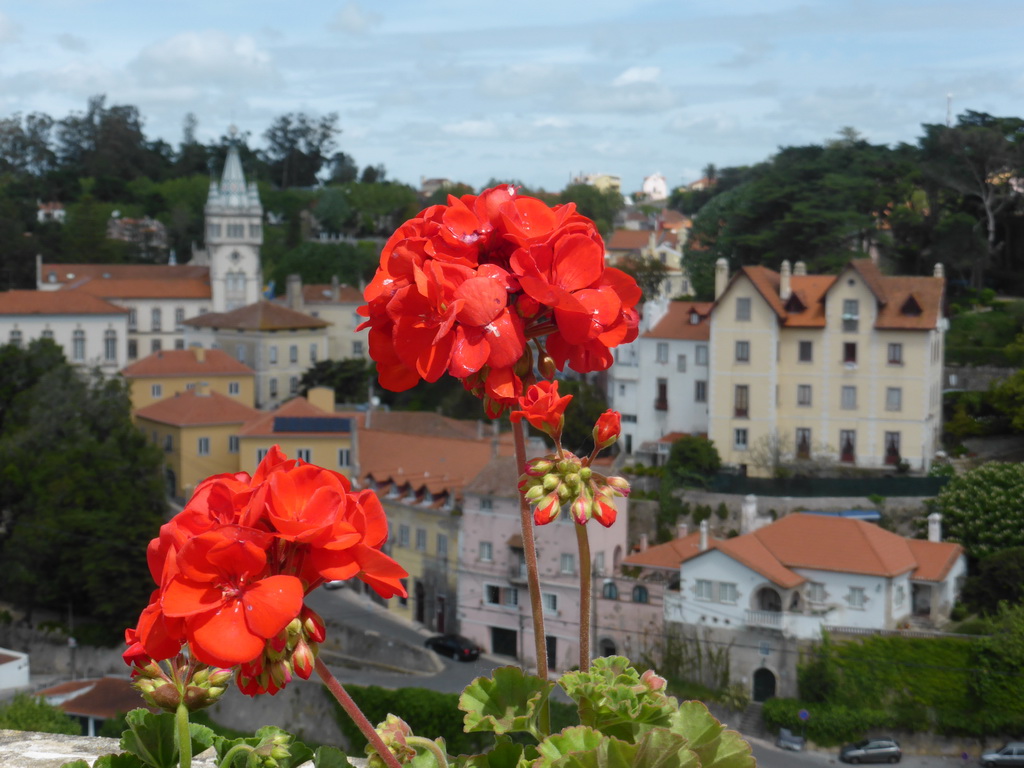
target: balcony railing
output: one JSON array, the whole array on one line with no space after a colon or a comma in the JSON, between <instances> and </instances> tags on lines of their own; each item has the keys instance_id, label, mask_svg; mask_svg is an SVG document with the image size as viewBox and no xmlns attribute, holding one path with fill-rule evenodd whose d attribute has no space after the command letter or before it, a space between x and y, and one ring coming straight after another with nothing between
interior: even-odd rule
<instances>
[{"instance_id":1,"label":"balcony railing","mask_svg":"<svg viewBox=\"0 0 1024 768\"><path fill-rule=\"evenodd\" d=\"M783 619L783 614L779 611L757 610L746 610L746 622L748 625L778 629L782 629Z\"/></svg>"},{"instance_id":2,"label":"balcony railing","mask_svg":"<svg viewBox=\"0 0 1024 768\"><path fill-rule=\"evenodd\" d=\"M508 577L511 582L516 583L525 583L527 580L527 571L525 563L521 563L510 566Z\"/></svg>"}]
</instances>

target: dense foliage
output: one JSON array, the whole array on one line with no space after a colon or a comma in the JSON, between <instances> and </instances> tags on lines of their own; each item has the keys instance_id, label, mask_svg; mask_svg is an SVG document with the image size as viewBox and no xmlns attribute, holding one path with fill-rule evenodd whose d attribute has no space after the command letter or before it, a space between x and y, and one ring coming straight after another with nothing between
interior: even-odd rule
<instances>
[{"instance_id":1,"label":"dense foliage","mask_svg":"<svg viewBox=\"0 0 1024 768\"><path fill-rule=\"evenodd\" d=\"M77 720L56 707L48 704L41 699L26 693L17 693L14 698L0 708L0 729L71 735L81 735L81 726Z\"/></svg>"},{"instance_id":2,"label":"dense foliage","mask_svg":"<svg viewBox=\"0 0 1024 768\"><path fill-rule=\"evenodd\" d=\"M0 348L0 508L4 515L0 546L0 594L31 616L36 609L50 609L65 617L74 605L76 636L84 642L118 642L148 598L146 543L155 535L166 509L160 471L162 457L130 420L127 386L123 380L83 374L69 366L54 343L41 339L24 349L8 345Z\"/></svg>"},{"instance_id":3,"label":"dense foliage","mask_svg":"<svg viewBox=\"0 0 1024 768\"><path fill-rule=\"evenodd\" d=\"M990 462L951 479L935 499L935 509L943 515L943 528L947 539L960 543L972 558L984 558L1000 550L1024 545L1024 464L1016 463Z\"/></svg>"}]
</instances>

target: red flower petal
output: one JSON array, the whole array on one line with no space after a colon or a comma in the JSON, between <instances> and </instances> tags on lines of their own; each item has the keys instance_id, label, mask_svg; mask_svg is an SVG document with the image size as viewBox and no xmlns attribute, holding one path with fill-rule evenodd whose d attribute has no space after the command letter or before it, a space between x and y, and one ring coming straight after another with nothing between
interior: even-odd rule
<instances>
[{"instance_id":1,"label":"red flower petal","mask_svg":"<svg viewBox=\"0 0 1024 768\"><path fill-rule=\"evenodd\" d=\"M301 611L303 599L303 585L296 577L285 575L274 575L261 580L253 584L241 594L241 601L245 608L245 615L248 626L254 633L264 638L273 637L288 625Z\"/></svg>"},{"instance_id":2,"label":"red flower petal","mask_svg":"<svg viewBox=\"0 0 1024 768\"><path fill-rule=\"evenodd\" d=\"M247 626L244 609L240 601L233 601L225 609L209 613L189 623L189 641L192 652L199 661L212 666L223 667L230 667L256 659L262 654L266 639L256 634Z\"/></svg>"}]
</instances>

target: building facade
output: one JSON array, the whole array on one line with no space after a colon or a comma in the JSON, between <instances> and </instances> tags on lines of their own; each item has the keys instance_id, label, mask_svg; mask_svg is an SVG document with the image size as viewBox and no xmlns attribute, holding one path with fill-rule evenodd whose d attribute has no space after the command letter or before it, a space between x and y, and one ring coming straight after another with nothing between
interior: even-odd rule
<instances>
[{"instance_id":1,"label":"building facade","mask_svg":"<svg viewBox=\"0 0 1024 768\"><path fill-rule=\"evenodd\" d=\"M357 308L365 303L361 291L354 287L340 283L335 276L329 284L302 285L300 275L289 276L283 303L289 308L328 322L327 335L327 355L330 360L355 359L369 360L368 350L367 331L357 331L356 328L366 319L357 313Z\"/></svg>"},{"instance_id":2,"label":"building facade","mask_svg":"<svg viewBox=\"0 0 1024 768\"><path fill-rule=\"evenodd\" d=\"M172 350L156 352L125 367L120 373L129 383L133 410L138 410L167 397L204 385L211 391L228 397L251 408L255 401L254 371L221 350L193 347L187 350Z\"/></svg>"}]
</instances>

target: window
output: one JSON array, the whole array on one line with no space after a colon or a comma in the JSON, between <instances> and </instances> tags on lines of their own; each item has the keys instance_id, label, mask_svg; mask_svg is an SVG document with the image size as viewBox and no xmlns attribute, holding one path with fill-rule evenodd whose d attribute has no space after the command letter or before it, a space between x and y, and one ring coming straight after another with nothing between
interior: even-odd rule
<instances>
[{"instance_id":1,"label":"window","mask_svg":"<svg viewBox=\"0 0 1024 768\"><path fill-rule=\"evenodd\" d=\"M621 346L616 349L615 358L616 363L625 366L637 366L637 360L636 351L631 344L626 346Z\"/></svg>"},{"instance_id":2,"label":"window","mask_svg":"<svg viewBox=\"0 0 1024 768\"><path fill-rule=\"evenodd\" d=\"M137 329L137 310L134 308L129 308L128 315L128 329L133 331Z\"/></svg>"},{"instance_id":3,"label":"window","mask_svg":"<svg viewBox=\"0 0 1024 768\"><path fill-rule=\"evenodd\" d=\"M219 238L221 235L221 225L218 223L212 223L208 225L208 233L210 237L215 238Z\"/></svg>"},{"instance_id":4,"label":"window","mask_svg":"<svg viewBox=\"0 0 1024 768\"><path fill-rule=\"evenodd\" d=\"M857 360L857 344L854 342L846 342L843 346L843 362L846 364L856 364Z\"/></svg>"},{"instance_id":5,"label":"window","mask_svg":"<svg viewBox=\"0 0 1024 768\"><path fill-rule=\"evenodd\" d=\"M210 441L208 437L199 437L198 442L197 451L199 456L208 456L210 453Z\"/></svg>"},{"instance_id":6,"label":"window","mask_svg":"<svg viewBox=\"0 0 1024 768\"><path fill-rule=\"evenodd\" d=\"M668 410L667 395L667 379L660 378L656 380L657 394L654 406L656 410L664 411Z\"/></svg>"},{"instance_id":7,"label":"window","mask_svg":"<svg viewBox=\"0 0 1024 768\"><path fill-rule=\"evenodd\" d=\"M905 589L903 585L897 585L894 592L894 607L898 608L902 606L905 600Z\"/></svg>"},{"instance_id":8,"label":"window","mask_svg":"<svg viewBox=\"0 0 1024 768\"><path fill-rule=\"evenodd\" d=\"M240 395L240 382L229 382L228 389L230 395Z\"/></svg>"},{"instance_id":9,"label":"window","mask_svg":"<svg viewBox=\"0 0 1024 768\"><path fill-rule=\"evenodd\" d=\"M811 582L807 585L806 598L809 603L825 603L825 586L823 583Z\"/></svg>"},{"instance_id":10,"label":"window","mask_svg":"<svg viewBox=\"0 0 1024 768\"><path fill-rule=\"evenodd\" d=\"M232 223L228 223L226 227L227 237L232 238L243 238L244 236L245 229L243 224Z\"/></svg>"},{"instance_id":11,"label":"window","mask_svg":"<svg viewBox=\"0 0 1024 768\"><path fill-rule=\"evenodd\" d=\"M298 362L298 345L289 345L289 361L293 364Z\"/></svg>"},{"instance_id":12,"label":"window","mask_svg":"<svg viewBox=\"0 0 1024 768\"><path fill-rule=\"evenodd\" d=\"M811 458L811 432L810 428L796 428L796 457L799 459L807 459Z\"/></svg>"},{"instance_id":13,"label":"window","mask_svg":"<svg viewBox=\"0 0 1024 768\"><path fill-rule=\"evenodd\" d=\"M889 343L887 356L888 364L893 365L903 365L903 347L902 343Z\"/></svg>"},{"instance_id":14,"label":"window","mask_svg":"<svg viewBox=\"0 0 1024 768\"><path fill-rule=\"evenodd\" d=\"M338 466L344 468L351 466L351 449L347 448L338 449Z\"/></svg>"},{"instance_id":15,"label":"window","mask_svg":"<svg viewBox=\"0 0 1024 768\"><path fill-rule=\"evenodd\" d=\"M542 593L542 599L543 609L545 613L553 614L557 613L557 607L558 603L557 598L557 594L551 593Z\"/></svg>"},{"instance_id":16,"label":"window","mask_svg":"<svg viewBox=\"0 0 1024 768\"><path fill-rule=\"evenodd\" d=\"M901 461L900 444L901 441L899 432L885 432L884 438L885 446L885 463L888 465L899 465Z\"/></svg>"},{"instance_id":17,"label":"window","mask_svg":"<svg viewBox=\"0 0 1024 768\"><path fill-rule=\"evenodd\" d=\"M117 358L117 334L115 330L109 329L105 331L104 338L104 357L107 362L114 362Z\"/></svg>"},{"instance_id":18,"label":"window","mask_svg":"<svg viewBox=\"0 0 1024 768\"><path fill-rule=\"evenodd\" d=\"M484 592L484 599L487 604L496 605L501 605L501 588L495 585L485 585Z\"/></svg>"},{"instance_id":19,"label":"window","mask_svg":"<svg viewBox=\"0 0 1024 768\"><path fill-rule=\"evenodd\" d=\"M239 453L240 441L240 437L232 435L229 438L228 452L234 454Z\"/></svg>"},{"instance_id":20,"label":"window","mask_svg":"<svg viewBox=\"0 0 1024 768\"><path fill-rule=\"evenodd\" d=\"M842 316L843 326L843 331L848 332L857 332L859 325L859 302L855 299L845 299L843 302L843 312Z\"/></svg>"},{"instance_id":21,"label":"window","mask_svg":"<svg viewBox=\"0 0 1024 768\"><path fill-rule=\"evenodd\" d=\"M669 356L669 346L667 342L658 342L656 348L656 361L659 363L667 363Z\"/></svg>"},{"instance_id":22,"label":"window","mask_svg":"<svg viewBox=\"0 0 1024 768\"><path fill-rule=\"evenodd\" d=\"M16 347L21 347L22 343L22 332L17 329L11 329L9 336L9 344Z\"/></svg>"},{"instance_id":23,"label":"window","mask_svg":"<svg viewBox=\"0 0 1024 768\"><path fill-rule=\"evenodd\" d=\"M296 458L301 460L307 463L311 463L311 449L305 448L300 448L295 451Z\"/></svg>"},{"instance_id":24,"label":"window","mask_svg":"<svg viewBox=\"0 0 1024 768\"><path fill-rule=\"evenodd\" d=\"M632 601L636 603L641 603L645 604L649 602L649 593L647 587L640 585L638 585L633 588L632 595Z\"/></svg>"},{"instance_id":25,"label":"window","mask_svg":"<svg viewBox=\"0 0 1024 768\"><path fill-rule=\"evenodd\" d=\"M138 356L138 352L137 341L131 338L128 342L128 355L129 359L136 359Z\"/></svg>"},{"instance_id":26,"label":"window","mask_svg":"<svg viewBox=\"0 0 1024 768\"><path fill-rule=\"evenodd\" d=\"M151 310L151 331L162 331L162 310L158 307Z\"/></svg>"},{"instance_id":27,"label":"window","mask_svg":"<svg viewBox=\"0 0 1024 768\"><path fill-rule=\"evenodd\" d=\"M169 453L173 451L173 436L169 434L165 435L164 444L164 448L165 452Z\"/></svg>"},{"instance_id":28,"label":"window","mask_svg":"<svg viewBox=\"0 0 1024 768\"><path fill-rule=\"evenodd\" d=\"M260 239L260 224L250 223L248 228L249 230L249 239Z\"/></svg>"},{"instance_id":29,"label":"window","mask_svg":"<svg viewBox=\"0 0 1024 768\"><path fill-rule=\"evenodd\" d=\"M271 399L277 398L278 392L277 378L271 378L269 381L269 395Z\"/></svg>"},{"instance_id":30,"label":"window","mask_svg":"<svg viewBox=\"0 0 1024 768\"><path fill-rule=\"evenodd\" d=\"M736 341L735 346L735 358L736 362L749 362L750 358L750 348L749 341Z\"/></svg>"},{"instance_id":31,"label":"window","mask_svg":"<svg viewBox=\"0 0 1024 768\"><path fill-rule=\"evenodd\" d=\"M364 355L363 348L363 341L352 341L352 351L353 357L361 357Z\"/></svg>"},{"instance_id":32,"label":"window","mask_svg":"<svg viewBox=\"0 0 1024 768\"><path fill-rule=\"evenodd\" d=\"M737 298L736 305L736 321L749 321L751 318L751 299L748 297Z\"/></svg>"},{"instance_id":33,"label":"window","mask_svg":"<svg viewBox=\"0 0 1024 768\"><path fill-rule=\"evenodd\" d=\"M719 594L718 596L719 602L735 604L738 600L738 594L737 585L734 583L720 582L718 586L719 588Z\"/></svg>"},{"instance_id":34,"label":"window","mask_svg":"<svg viewBox=\"0 0 1024 768\"><path fill-rule=\"evenodd\" d=\"M698 345L696 348L696 364L699 366L708 366L708 349L707 345Z\"/></svg>"},{"instance_id":35,"label":"window","mask_svg":"<svg viewBox=\"0 0 1024 768\"><path fill-rule=\"evenodd\" d=\"M563 574L575 574L575 557L573 553L562 553L560 557L560 572Z\"/></svg>"},{"instance_id":36,"label":"window","mask_svg":"<svg viewBox=\"0 0 1024 768\"><path fill-rule=\"evenodd\" d=\"M857 407L857 392L855 386L843 386L841 389L841 408L844 410L855 410Z\"/></svg>"},{"instance_id":37,"label":"window","mask_svg":"<svg viewBox=\"0 0 1024 768\"><path fill-rule=\"evenodd\" d=\"M262 448L257 449L257 465L264 459L268 452L268 449Z\"/></svg>"},{"instance_id":38,"label":"window","mask_svg":"<svg viewBox=\"0 0 1024 768\"><path fill-rule=\"evenodd\" d=\"M734 430L734 448L737 450L746 450L748 446L748 430L744 428Z\"/></svg>"},{"instance_id":39,"label":"window","mask_svg":"<svg viewBox=\"0 0 1024 768\"><path fill-rule=\"evenodd\" d=\"M408 548L410 543L410 530L409 526L405 524L401 524L399 527L398 536L398 547Z\"/></svg>"},{"instance_id":40,"label":"window","mask_svg":"<svg viewBox=\"0 0 1024 768\"><path fill-rule=\"evenodd\" d=\"M886 411L901 411L902 407L902 389L898 387L888 387L886 390Z\"/></svg>"},{"instance_id":41,"label":"window","mask_svg":"<svg viewBox=\"0 0 1024 768\"><path fill-rule=\"evenodd\" d=\"M316 343L310 343L310 349L309 356L311 364L316 364L318 356L317 345Z\"/></svg>"},{"instance_id":42,"label":"window","mask_svg":"<svg viewBox=\"0 0 1024 768\"><path fill-rule=\"evenodd\" d=\"M703 380L699 380L695 382L695 402L703 403L707 401L707 382Z\"/></svg>"},{"instance_id":43,"label":"window","mask_svg":"<svg viewBox=\"0 0 1024 768\"><path fill-rule=\"evenodd\" d=\"M426 551L427 541L427 530L420 528L416 528L416 549L420 551Z\"/></svg>"},{"instance_id":44,"label":"window","mask_svg":"<svg viewBox=\"0 0 1024 768\"><path fill-rule=\"evenodd\" d=\"M687 362L685 354L678 354L677 357L677 372L686 372L687 368Z\"/></svg>"},{"instance_id":45,"label":"window","mask_svg":"<svg viewBox=\"0 0 1024 768\"><path fill-rule=\"evenodd\" d=\"M746 418L749 414L749 385L736 385L734 389L734 418Z\"/></svg>"},{"instance_id":46,"label":"window","mask_svg":"<svg viewBox=\"0 0 1024 768\"><path fill-rule=\"evenodd\" d=\"M45 339L54 340L54 333L52 329L47 328L43 330L41 334L41 338Z\"/></svg>"},{"instance_id":47,"label":"window","mask_svg":"<svg viewBox=\"0 0 1024 768\"><path fill-rule=\"evenodd\" d=\"M448 552L448 537L444 534L438 533L436 537L436 546L437 556L440 558L447 558Z\"/></svg>"},{"instance_id":48,"label":"window","mask_svg":"<svg viewBox=\"0 0 1024 768\"><path fill-rule=\"evenodd\" d=\"M182 330L185 317L185 310L181 307L177 307L174 312L175 322L175 330Z\"/></svg>"},{"instance_id":49,"label":"window","mask_svg":"<svg viewBox=\"0 0 1024 768\"><path fill-rule=\"evenodd\" d=\"M185 349L184 340L182 339L176 339L174 343L174 350L181 350Z\"/></svg>"},{"instance_id":50,"label":"window","mask_svg":"<svg viewBox=\"0 0 1024 768\"><path fill-rule=\"evenodd\" d=\"M697 600L713 600L713 582L709 580L701 579L696 580L695 593Z\"/></svg>"},{"instance_id":51,"label":"window","mask_svg":"<svg viewBox=\"0 0 1024 768\"><path fill-rule=\"evenodd\" d=\"M493 550L492 543L488 541L481 541L479 544L479 559L483 562L493 562Z\"/></svg>"},{"instance_id":52,"label":"window","mask_svg":"<svg viewBox=\"0 0 1024 768\"><path fill-rule=\"evenodd\" d=\"M291 376L289 380L289 391L291 395L295 395L298 391L298 385L299 381L297 376Z\"/></svg>"},{"instance_id":53,"label":"window","mask_svg":"<svg viewBox=\"0 0 1024 768\"><path fill-rule=\"evenodd\" d=\"M493 510L493 499L489 497L482 497L480 500L480 509L482 510L489 511Z\"/></svg>"},{"instance_id":54,"label":"window","mask_svg":"<svg viewBox=\"0 0 1024 768\"><path fill-rule=\"evenodd\" d=\"M159 352L162 348L162 343L161 339L151 339L151 353Z\"/></svg>"},{"instance_id":55,"label":"window","mask_svg":"<svg viewBox=\"0 0 1024 768\"><path fill-rule=\"evenodd\" d=\"M154 398L162 398L162 384L157 383L151 385L151 396Z\"/></svg>"},{"instance_id":56,"label":"window","mask_svg":"<svg viewBox=\"0 0 1024 768\"><path fill-rule=\"evenodd\" d=\"M808 407L812 405L812 385L798 385L797 390L797 405Z\"/></svg>"},{"instance_id":57,"label":"window","mask_svg":"<svg viewBox=\"0 0 1024 768\"><path fill-rule=\"evenodd\" d=\"M84 330L73 330L72 347L72 357L73 361L84 361L85 357L85 334Z\"/></svg>"},{"instance_id":58,"label":"window","mask_svg":"<svg viewBox=\"0 0 1024 768\"><path fill-rule=\"evenodd\" d=\"M612 581L606 581L603 586L602 591L602 597L611 600L618 600L618 589L616 584Z\"/></svg>"},{"instance_id":59,"label":"window","mask_svg":"<svg viewBox=\"0 0 1024 768\"><path fill-rule=\"evenodd\" d=\"M854 430L841 430L839 443L840 445L840 460L844 462L851 463L855 462L855 447L856 436Z\"/></svg>"},{"instance_id":60,"label":"window","mask_svg":"<svg viewBox=\"0 0 1024 768\"><path fill-rule=\"evenodd\" d=\"M800 341L799 344L798 360L801 362L813 362L813 342L809 341Z\"/></svg>"},{"instance_id":61,"label":"window","mask_svg":"<svg viewBox=\"0 0 1024 768\"><path fill-rule=\"evenodd\" d=\"M865 603L865 591L863 587L850 587L848 592L847 599L848 604L853 608L862 609Z\"/></svg>"},{"instance_id":62,"label":"window","mask_svg":"<svg viewBox=\"0 0 1024 768\"><path fill-rule=\"evenodd\" d=\"M518 605L518 590L515 588L506 588L502 590L502 604L509 607L514 607Z\"/></svg>"},{"instance_id":63,"label":"window","mask_svg":"<svg viewBox=\"0 0 1024 768\"><path fill-rule=\"evenodd\" d=\"M277 347L273 345L269 347L269 364L273 365L277 364L278 360L277 351Z\"/></svg>"},{"instance_id":64,"label":"window","mask_svg":"<svg viewBox=\"0 0 1024 768\"><path fill-rule=\"evenodd\" d=\"M246 347L242 344L236 344L235 356L238 361L245 364L246 358Z\"/></svg>"}]
</instances>

